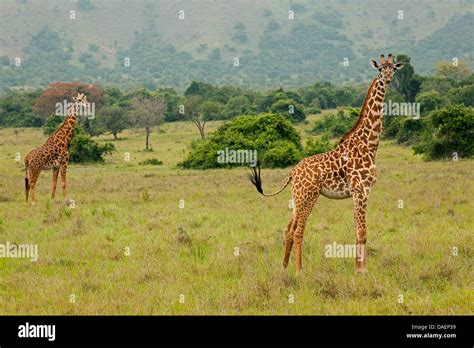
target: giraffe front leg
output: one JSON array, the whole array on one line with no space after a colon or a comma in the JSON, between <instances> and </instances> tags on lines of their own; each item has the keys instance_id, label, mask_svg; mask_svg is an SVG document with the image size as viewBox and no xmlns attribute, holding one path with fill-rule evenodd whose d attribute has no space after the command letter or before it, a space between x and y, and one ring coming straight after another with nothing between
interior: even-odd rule
<instances>
[{"instance_id":1,"label":"giraffe front leg","mask_svg":"<svg viewBox=\"0 0 474 348\"><path fill-rule=\"evenodd\" d=\"M51 197L53 201L55 197L55 192L56 192L58 176L59 172L59 168L53 168L52 186L52 193Z\"/></svg>"},{"instance_id":2,"label":"giraffe front leg","mask_svg":"<svg viewBox=\"0 0 474 348\"><path fill-rule=\"evenodd\" d=\"M364 273L367 271L366 264L366 242L367 236L366 223L365 219L367 206L368 194L366 194L364 189L355 190L353 195L354 209L354 218L356 234L356 244L355 273Z\"/></svg>"},{"instance_id":3,"label":"giraffe front leg","mask_svg":"<svg viewBox=\"0 0 474 348\"><path fill-rule=\"evenodd\" d=\"M67 165L62 165L60 168L61 179L61 183L63 195L63 199L65 204L67 204L67 196L66 183L66 179Z\"/></svg>"}]
</instances>

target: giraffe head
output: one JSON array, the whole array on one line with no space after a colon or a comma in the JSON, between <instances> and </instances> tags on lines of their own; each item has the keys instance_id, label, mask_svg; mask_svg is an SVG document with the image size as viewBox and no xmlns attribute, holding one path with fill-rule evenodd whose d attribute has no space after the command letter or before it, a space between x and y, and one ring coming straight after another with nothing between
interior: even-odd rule
<instances>
[{"instance_id":1,"label":"giraffe head","mask_svg":"<svg viewBox=\"0 0 474 348\"><path fill-rule=\"evenodd\" d=\"M400 70L405 66L405 63L399 62L401 63L393 63L393 55L389 53L387 61L384 56L385 55L381 55L380 60L380 64L376 62L373 58L370 62L372 67L376 69L380 72L379 77L382 81L389 83L393 77L395 71Z\"/></svg>"},{"instance_id":2,"label":"giraffe head","mask_svg":"<svg viewBox=\"0 0 474 348\"><path fill-rule=\"evenodd\" d=\"M83 93L77 93L79 94L75 97L73 97L74 103L72 106L70 111L73 111L76 116L81 107L87 107L88 105L88 103L86 97Z\"/></svg>"},{"instance_id":3,"label":"giraffe head","mask_svg":"<svg viewBox=\"0 0 474 348\"><path fill-rule=\"evenodd\" d=\"M74 102L79 105L82 106L83 106L87 105L87 101L86 96L82 93L77 93L79 94L75 97L73 97Z\"/></svg>"}]
</instances>

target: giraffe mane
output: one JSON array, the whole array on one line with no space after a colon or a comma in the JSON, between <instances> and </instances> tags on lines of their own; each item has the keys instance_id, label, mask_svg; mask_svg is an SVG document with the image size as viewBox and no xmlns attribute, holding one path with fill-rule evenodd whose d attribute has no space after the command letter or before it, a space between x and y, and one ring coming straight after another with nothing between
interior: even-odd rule
<instances>
[{"instance_id":1,"label":"giraffe mane","mask_svg":"<svg viewBox=\"0 0 474 348\"><path fill-rule=\"evenodd\" d=\"M368 106L367 105L368 99L370 98L372 90L377 82L378 78L375 78L370 86L363 103L363 106L359 114L359 117L356 123L341 139L339 143L339 144L346 140L349 136L355 132L362 123L363 121L363 117L362 117Z\"/></svg>"}]
</instances>

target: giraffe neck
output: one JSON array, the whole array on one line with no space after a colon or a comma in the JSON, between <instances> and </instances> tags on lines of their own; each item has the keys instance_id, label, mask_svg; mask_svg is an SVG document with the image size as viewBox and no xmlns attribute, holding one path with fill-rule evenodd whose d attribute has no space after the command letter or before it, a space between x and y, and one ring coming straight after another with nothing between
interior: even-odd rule
<instances>
[{"instance_id":1,"label":"giraffe neck","mask_svg":"<svg viewBox=\"0 0 474 348\"><path fill-rule=\"evenodd\" d=\"M56 142L60 142L67 146L70 144L77 119L76 112L78 106L74 103L68 111L68 115L65 120L57 131L52 135L51 140Z\"/></svg>"},{"instance_id":2,"label":"giraffe neck","mask_svg":"<svg viewBox=\"0 0 474 348\"><path fill-rule=\"evenodd\" d=\"M387 84L380 74L372 83L367 94L356 125L341 139L341 143L350 139L360 146L364 147L369 153L372 158L374 158L378 147L380 138L382 131L382 117L383 103L385 96Z\"/></svg>"}]
</instances>

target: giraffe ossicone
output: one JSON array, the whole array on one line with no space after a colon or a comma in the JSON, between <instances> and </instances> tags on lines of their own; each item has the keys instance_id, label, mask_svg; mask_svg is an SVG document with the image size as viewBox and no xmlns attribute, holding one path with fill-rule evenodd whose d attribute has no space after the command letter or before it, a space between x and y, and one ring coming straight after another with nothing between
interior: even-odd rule
<instances>
[{"instance_id":1,"label":"giraffe ossicone","mask_svg":"<svg viewBox=\"0 0 474 348\"><path fill-rule=\"evenodd\" d=\"M284 190L288 184L292 181L292 197L294 204L292 216L286 228L285 251L283 266L287 268L293 244L295 246L296 270L297 274L302 268L302 243L305 226L313 207L320 195L333 199L344 199L352 197L354 208L354 220L356 235L356 248L355 271L359 273L366 273L366 246L367 232L365 220L368 197L377 179L377 172L375 164L375 158L382 131L382 117L383 103L388 83L392 80L395 71L402 69L405 63L394 63L392 54L389 54L387 60L382 54L378 63L374 60L370 61L371 66L379 71L369 88L356 123L341 139L337 146L333 150L303 159L292 169L282 187L277 191L269 195L263 192L260 174L260 168L252 168L251 180L261 194L265 196L273 196Z\"/></svg>"}]
</instances>

